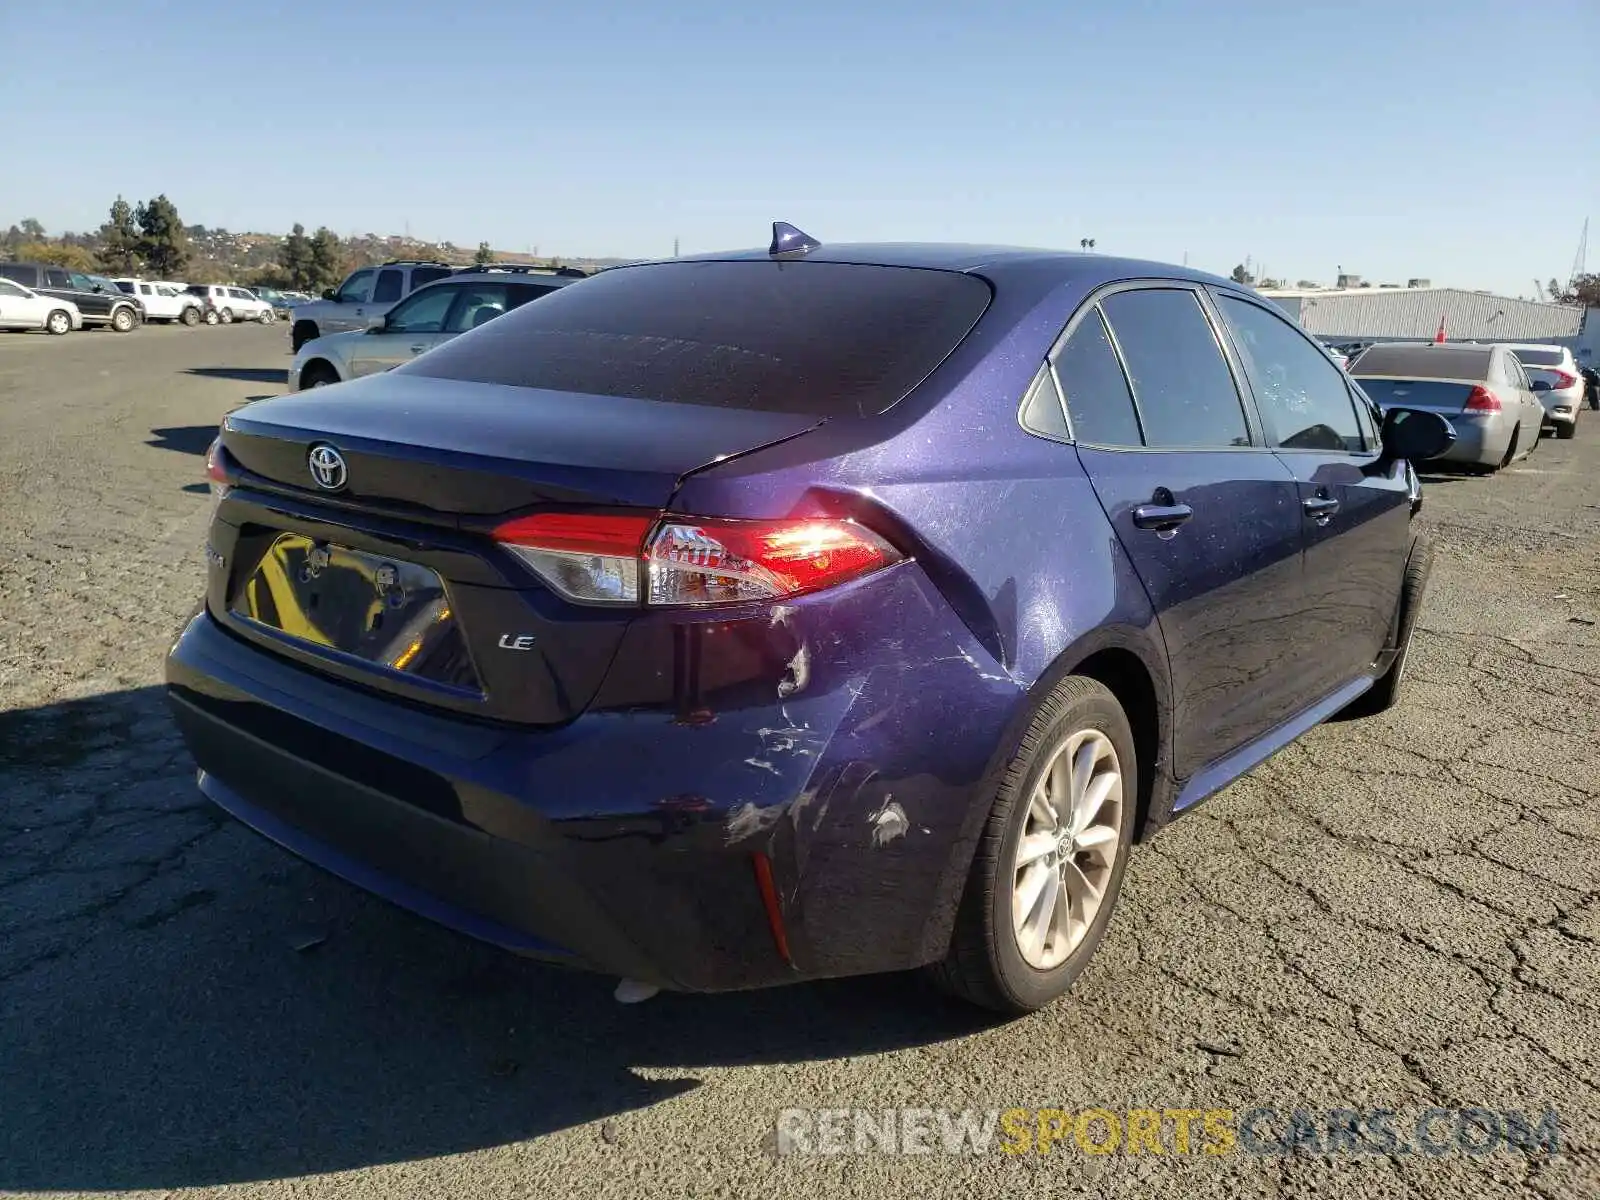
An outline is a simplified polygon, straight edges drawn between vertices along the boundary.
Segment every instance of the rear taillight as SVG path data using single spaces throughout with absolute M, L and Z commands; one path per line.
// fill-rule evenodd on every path
M 225 454 L 220 436 L 211 443 L 206 456 L 206 474 L 211 496 L 211 515 L 214 517 L 218 507 L 230 488 L 230 483 L 225 464 Z
M 665 515 L 547 513 L 516 519 L 497 528 L 493 536 L 564 597 L 581 602 L 666 607 L 720 605 L 782 598 L 830 587 L 899 561 L 901 555 L 880 537 L 853 521 L 825 519 L 750 521 Z
M 1565 390 L 1572 387 L 1577 381 L 1576 376 L 1563 370 L 1553 369 L 1549 372 L 1554 378 L 1552 384 L 1552 390 Z
M 1501 402 L 1496 395 L 1486 387 L 1480 385 L 1474 387 L 1470 393 L 1464 405 L 1463 411 L 1475 412 L 1496 413 L 1502 410 Z

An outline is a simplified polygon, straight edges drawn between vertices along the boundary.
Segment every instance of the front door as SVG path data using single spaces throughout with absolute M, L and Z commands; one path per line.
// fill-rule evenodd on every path
M 1265 445 L 1240 396 L 1198 291 L 1183 284 L 1118 288 L 1079 316 L 1053 358 L 1081 461 L 1124 549 L 1156 610 L 1172 678 L 1174 774 L 1180 781 L 1265 733 L 1288 716 L 1285 701 L 1295 679 L 1301 588 L 1301 520 L 1295 477 Z
M 1245 369 L 1269 441 L 1297 481 L 1305 546 L 1303 634 L 1322 648 L 1308 660 L 1296 692 L 1295 708 L 1304 708 L 1370 672 L 1389 633 L 1396 610 L 1410 534 L 1409 488 L 1403 463 L 1380 464 L 1372 418 L 1363 420 L 1347 378 L 1306 334 L 1264 305 L 1234 293 L 1218 292 L 1216 300 Z
M 438 284 L 412 294 L 389 311 L 383 325 L 372 329 L 358 339 L 349 359 L 352 376 L 361 376 L 388 370 L 431 348 L 444 338 L 446 319 L 461 289 L 458 285 Z

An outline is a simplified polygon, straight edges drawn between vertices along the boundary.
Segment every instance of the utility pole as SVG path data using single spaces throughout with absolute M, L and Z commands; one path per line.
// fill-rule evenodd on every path
M 679 257 L 680 247 L 680 241 L 679 237 L 675 236 L 673 250 L 673 256 L 675 259 Z

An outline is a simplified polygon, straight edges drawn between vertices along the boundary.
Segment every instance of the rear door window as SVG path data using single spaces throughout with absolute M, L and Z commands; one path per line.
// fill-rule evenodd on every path
M 446 277 L 452 272 L 447 268 L 439 267 L 417 267 L 411 271 L 410 287 L 413 291 L 427 284 Z
M 1271 444 L 1282 448 L 1351 453 L 1365 452 L 1366 445 L 1344 377 L 1322 349 L 1298 332 L 1287 320 L 1254 303 L 1223 293 L 1217 301 L 1240 353 Z
M 74 284 L 65 269 L 51 268 L 45 272 L 48 286 L 60 288 L 71 288 Z
M 403 273 L 397 269 L 387 269 L 379 272 L 372 296 L 373 303 L 388 303 L 399 299 L 402 293 Z
M 1196 294 L 1184 288 L 1149 288 L 1116 293 L 1103 299 L 1101 306 L 1126 366 L 1147 447 L 1157 448 L 1240 447 L 1252 444 L 1240 397 L 1213 330 Z
M 1054 366 L 1067 406 L 1075 439 L 1088 444 L 1139 447 L 1143 442 L 1131 391 L 1097 307 L 1089 312 L 1079 323 L 1055 357 Z
M 479 327 L 507 312 L 509 302 L 507 285 L 500 283 L 485 284 L 479 283 L 466 285 L 456 289 L 450 289 L 459 297 L 445 322 L 444 333 L 460 333 Z
M 678 261 L 615 269 L 569 285 L 490 324 L 482 335 L 451 342 L 398 369 L 416 375 L 679 403 L 822 415 L 874 415 L 885 411 L 925 379 L 953 351 L 985 311 L 991 295 L 988 283 L 975 276 L 950 271 L 815 261 Z

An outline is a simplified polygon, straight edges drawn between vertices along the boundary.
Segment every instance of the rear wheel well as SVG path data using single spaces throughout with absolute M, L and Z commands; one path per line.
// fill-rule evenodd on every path
M 1127 715 L 1134 739 L 1138 770 L 1138 805 L 1134 836 L 1139 839 L 1149 816 L 1162 742 L 1161 711 L 1154 682 L 1148 670 L 1136 654 L 1126 649 L 1108 648 L 1096 652 L 1078 664 L 1071 673 L 1096 679 L 1113 693 Z

